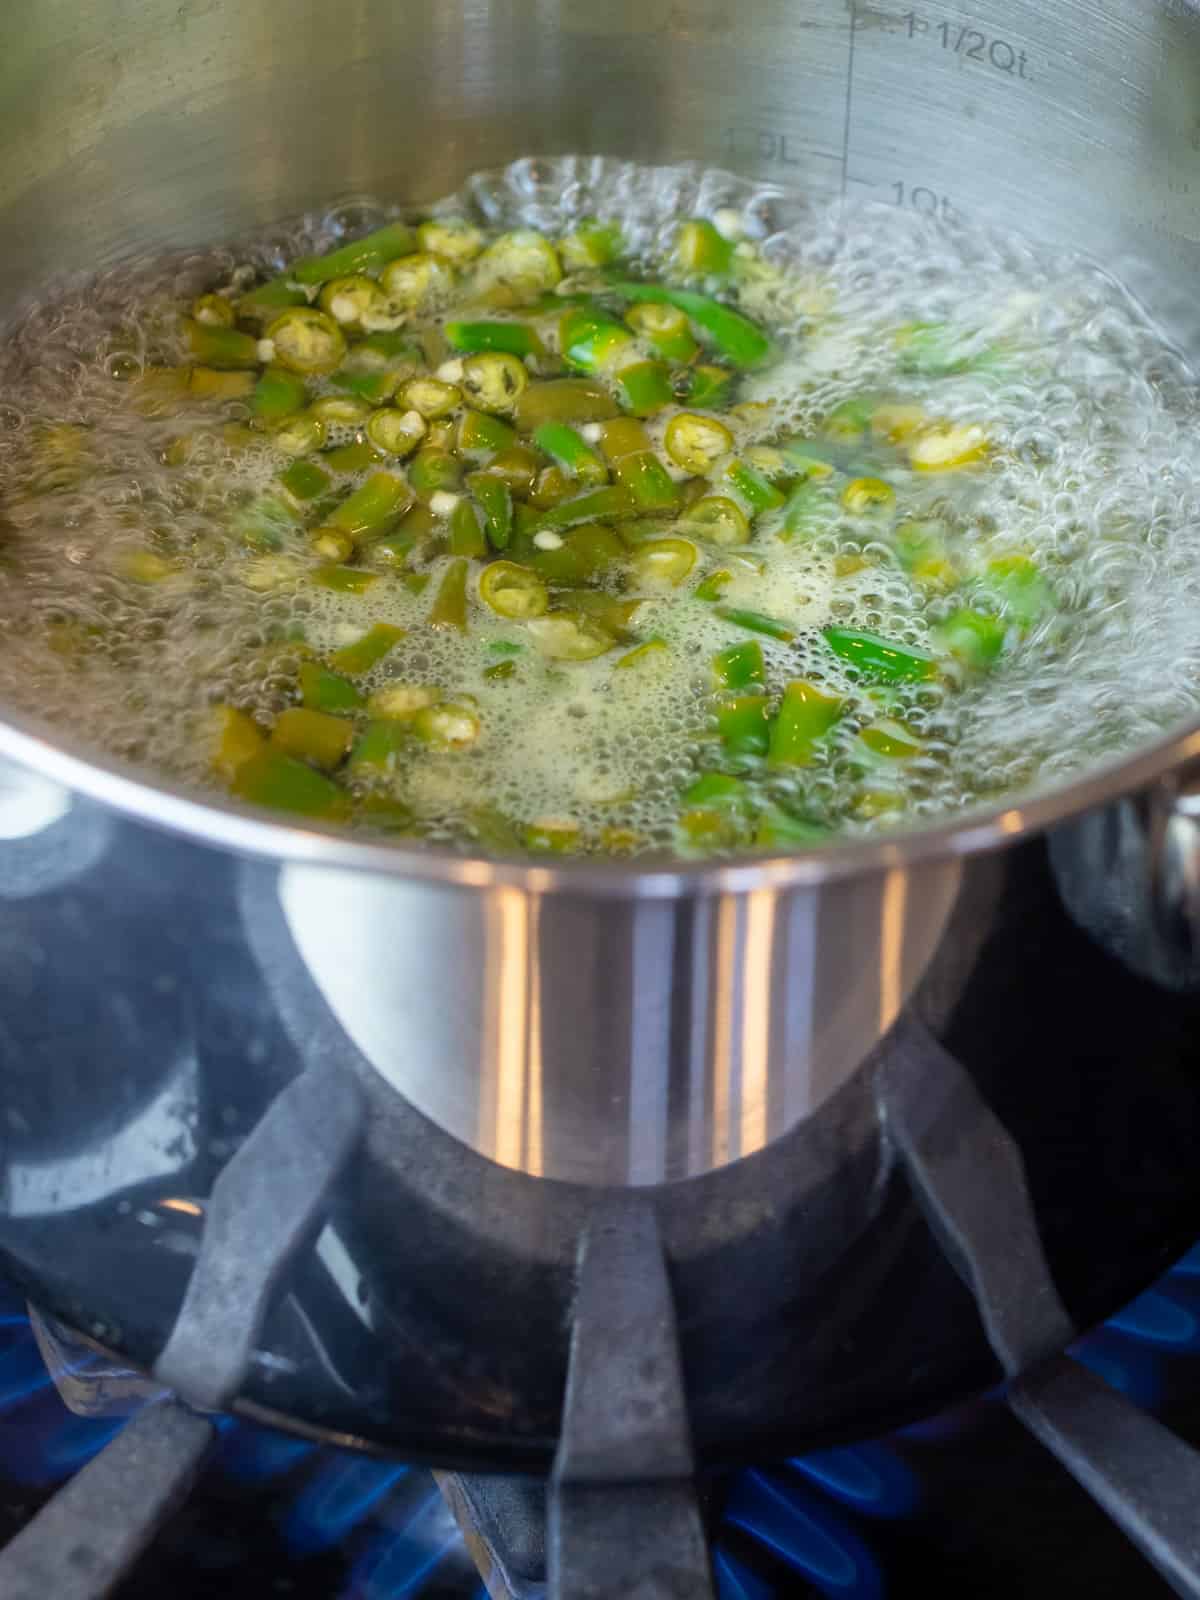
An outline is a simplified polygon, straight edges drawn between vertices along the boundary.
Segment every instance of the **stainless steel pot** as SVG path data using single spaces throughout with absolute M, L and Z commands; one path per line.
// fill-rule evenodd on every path
M 96 267 L 136 247 L 203 244 L 348 193 L 424 201 L 456 188 L 472 169 L 569 152 L 726 167 L 750 179 L 770 206 L 787 190 L 873 198 L 926 213 L 977 212 L 1100 257 L 1141 293 L 1183 347 L 1200 355 L 1195 288 L 1200 257 L 1200 21 L 1181 3 L 1008 0 L 890 10 L 839 0 L 582 0 L 350 1 L 246 0 L 47 0 L 11 29 L 0 64 L 0 298 L 12 306 L 64 271 Z M 351 1045 L 434 1122 L 480 1153 L 533 1175 L 607 1184 L 650 1184 L 702 1173 L 756 1151 L 825 1102 L 855 1071 L 910 1002 L 936 1033 L 963 1016 L 972 978 L 1027 854 L 1007 848 L 1055 828 L 1057 858 L 1078 916 L 1109 928 L 1094 877 L 1071 872 L 1119 802 L 1145 856 L 1120 914 L 1169 943 L 1181 922 L 1197 928 L 1195 858 L 1176 826 L 1173 775 L 1200 752 L 1196 728 L 1058 792 L 910 836 L 798 855 L 684 869 L 488 861 L 368 844 L 174 792 L 56 743 L 52 734 L 11 716 L 0 727 L 18 813 L 51 815 L 74 790 L 154 827 L 279 864 L 271 880 L 294 943 Z M 95 908 L 97 945 L 119 954 L 120 929 Z M 1192 981 L 1187 939 L 1168 959 L 1171 981 Z

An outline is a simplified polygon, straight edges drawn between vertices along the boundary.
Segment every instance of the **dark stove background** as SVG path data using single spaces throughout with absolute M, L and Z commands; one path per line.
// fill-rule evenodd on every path
M 1106 1520 L 992 1397 L 881 1439 L 729 1476 L 714 1485 L 716 1566 L 721 1600 L 756 1600 L 813 1595 L 859 1599 L 945 1592 L 991 1600 L 1054 1595 L 1059 1600 L 1120 1594 L 1126 1600 L 1163 1596 L 1168 1592 Z M 227 1600 L 373 1600 L 486 1598 L 455 1525 L 428 1471 L 337 1452 L 230 1419 L 198 1491 L 167 1527 L 117 1600 L 209 1600 L 218 1592 Z M 75 1416 L 58 1396 L 19 1296 L 0 1286 L 0 1543 L 24 1525 L 53 1489 L 90 1460 L 123 1426 L 120 1416 Z M 1080 1344 L 1078 1352 L 1088 1365 L 1192 1443 L 1200 1443 L 1200 1244 L 1154 1287 Z M 74 1376 L 86 1384 L 88 1356 Z

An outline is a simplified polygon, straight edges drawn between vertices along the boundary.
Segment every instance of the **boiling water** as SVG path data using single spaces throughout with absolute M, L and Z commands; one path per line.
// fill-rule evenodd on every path
M 1057 779 L 1200 712 L 1200 434 L 1189 372 L 1118 284 L 1092 265 L 964 224 L 939 226 L 892 209 L 829 210 L 757 195 L 732 179 L 601 163 L 522 164 L 472 184 L 443 210 L 560 233 L 588 213 L 618 219 L 639 270 L 660 270 L 679 218 L 729 211 L 770 272 L 745 271 L 738 303 L 775 333 L 784 358 L 747 381 L 741 397 L 775 400 L 769 421 L 743 427 L 738 444 L 814 432 L 841 402 L 876 388 L 947 420 L 982 424 L 992 448 L 987 471 L 904 479 L 905 512 L 936 515 L 983 556 L 1029 555 L 1045 575 L 1056 601 L 989 673 L 897 687 L 874 700 L 820 632 L 831 621 L 927 648 L 933 627 L 962 600 L 921 591 L 873 542 L 861 518 L 836 516 L 812 539 L 772 545 L 765 575 L 739 574 L 721 599 L 788 619 L 795 642 L 762 641 L 770 687 L 806 677 L 854 705 L 814 767 L 760 775 L 774 797 L 806 817 L 855 832 L 872 825 L 846 799 L 864 779 L 856 731 L 882 708 L 919 738 L 922 751 L 887 775 L 902 820 L 919 820 Z M 589 843 L 614 824 L 634 831 L 639 849 L 671 847 L 683 788 L 712 760 L 709 656 L 737 637 L 713 609 L 675 591 L 648 595 L 636 631 L 668 641 L 662 665 L 614 673 L 612 656 L 575 664 L 542 660 L 525 648 L 513 676 L 498 682 L 483 675 L 523 630 L 473 604 L 469 634 L 435 633 L 424 625 L 443 561 L 422 595 L 384 578 L 361 596 L 278 582 L 231 532 L 240 505 L 273 482 L 283 462 L 268 444 L 229 446 L 213 422 L 247 415 L 243 401 L 148 417 L 130 403 L 142 365 L 182 360 L 177 314 L 197 291 L 254 280 L 393 213 L 358 201 L 231 249 L 131 263 L 30 310 L 0 355 L 0 492 L 4 521 L 0 597 L 0 701 L 43 717 L 69 737 L 187 783 L 212 784 L 207 712 L 218 701 L 251 710 L 264 724 L 296 698 L 294 639 L 323 654 L 384 619 L 408 630 L 365 687 L 398 679 L 476 698 L 484 736 L 466 753 L 413 752 L 394 780 L 428 838 L 460 840 L 480 804 L 522 821 L 569 816 Z M 949 323 L 971 349 L 998 349 L 996 361 L 945 376 L 896 375 L 895 329 L 911 322 Z M 158 553 L 170 575 L 150 584 L 130 575 L 144 551 Z M 769 518 L 747 553 L 772 538 Z M 191 437 L 186 462 L 172 441 Z

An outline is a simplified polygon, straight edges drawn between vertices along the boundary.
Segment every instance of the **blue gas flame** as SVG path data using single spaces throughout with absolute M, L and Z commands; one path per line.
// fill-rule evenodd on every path
M 854 1510 L 875 1516 L 899 1517 L 911 1514 L 919 1497 L 919 1485 L 915 1474 L 893 1449 L 882 1443 L 875 1442 L 814 1452 L 790 1462 L 789 1466 Z
M 341 1600 L 403 1600 L 418 1593 L 421 1586 L 449 1555 L 461 1547 L 461 1536 L 440 1492 L 435 1490 L 423 1499 L 401 1528 L 378 1535 L 359 1563 Z
M 285 1541 L 295 1554 L 308 1554 L 335 1546 L 380 1503 L 393 1487 L 409 1470 L 406 1466 L 338 1453 L 330 1457 L 292 1503 L 281 1528 Z
M 725 1520 L 754 1537 L 827 1596 L 857 1600 L 877 1600 L 883 1593 L 882 1574 L 865 1544 L 825 1501 L 807 1492 L 801 1485 L 776 1473 L 753 1470 L 742 1473 L 734 1484 L 726 1506 Z

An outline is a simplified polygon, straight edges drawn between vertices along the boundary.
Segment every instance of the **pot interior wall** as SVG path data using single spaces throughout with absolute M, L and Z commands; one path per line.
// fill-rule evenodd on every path
M 56 272 L 94 266 L 141 245 L 211 242 L 344 195 L 423 201 L 455 189 L 468 173 L 528 154 L 599 153 L 657 162 L 695 160 L 794 188 L 861 195 L 922 210 L 977 212 L 1092 251 L 1122 269 L 1133 252 L 1181 286 L 1191 282 L 1200 249 L 1199 28 L 1184 0 L 1060 0 L 984 0 L 969 13 L 946 3 L 893 11 L 842 0 L 560 0 L 346 0 L 249 0 L 41 0 L 9 34 L 0 64 L 0 303 L 12 303 Z M 1154 309 L 1191 344 L 1184 303 L 1159 292 Z

